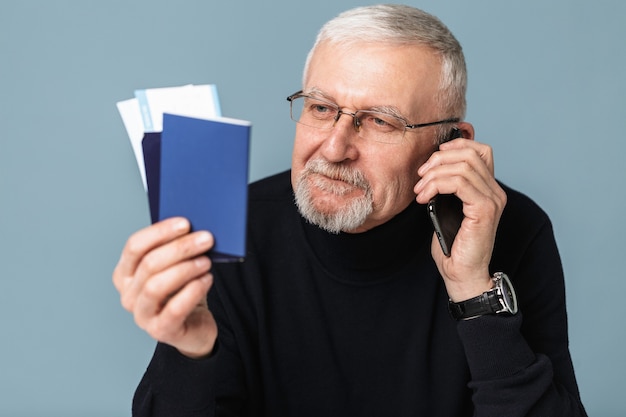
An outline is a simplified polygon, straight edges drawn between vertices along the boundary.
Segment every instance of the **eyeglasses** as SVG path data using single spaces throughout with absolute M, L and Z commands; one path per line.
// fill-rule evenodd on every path
M 401 142 L 407 129 L 413 129 L 442 124 L 459 122 L 460 118 L 451 118 L 433 122 L 418 124 L 410 124 L 404 119 L 394 114 L 370 110 L 358 110 L 354 113 L 343 111 L 337 104 L 311 95 L 303 94 L 303 91 L 299 91 L 286 98 L 290 103 L 290 109 L 291 119 L 300 124 L 319 129 L 332 129 L 343 114 L 353 117 L 353 126 L 361 138 L 385 143 L 396 144 Z

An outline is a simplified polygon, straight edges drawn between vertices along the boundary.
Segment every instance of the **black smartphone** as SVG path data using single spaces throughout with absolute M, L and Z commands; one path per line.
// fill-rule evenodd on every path
M 436 235 L 443 252 L 447 257 L 451 256 L 451 251 L 452 245 L 460 227 L 464 217 L 463 212 L 463 203 L 459 198 L 452 194 L 441 194 L 436 196 L 428 203 L 427 208 L 429 215 L 434 227 Z M 444 142 L 461 137 L 462 133 L 459 128 L 454 128 Z

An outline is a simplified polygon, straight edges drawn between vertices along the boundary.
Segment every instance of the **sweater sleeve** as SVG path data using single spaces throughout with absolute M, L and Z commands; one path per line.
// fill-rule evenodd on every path
M 578 392 L 570 392 L 555 379 L 555 371 L 553 361 L 545 354 L 533 352 L 524 339 L 520 331 L 522 314 L 516 316 L 506 317 L 486 316 L 478 319 L 460 322 L 458 326 L 459 333 L 463 341 L 472 378 L 469 385 L 472 390 L 476 417 L 500 416 L 517 417 L 551 416 L 582 417 L 587 415 L 581 404 Z
M 247 392 L 243 382 L 241 362 L 230 329 L 224 323 L 220 323 L 218 339 L 213 352 L 209 357 L 201 359 L 192 359 L 183 355 L 175 348 L 166 344 L 158 343 L 148 367 L 134 395 L 132 410 L 133 417 L 227 417 L 243 415 L 242 407 L 246 402 Z M 212 297 L 211 310 L 218 320 L 222 313 L 221 306 L 216 297 Z M 213 289 L 210 294 L 214 294 Z
M 520 312 L 514 316 L 486 316 L 458 322 L 457 329 L 465 350 L 472 379 L 469 384 L 477 417 L 501 416 L 514 417 L 534 417 L 545 416 L 582 417 L 587 415 L 581 402 L 569 350 L 563 272 L 551 225 L 547 218 L 528 240 L 524 249 L 508 247 L 502 248 L 501 252 L 521 254 L 515 260 L 509 255 L 496 255 L 492 268 L 506 272 L 511 278 L 518 297 Z
M 215 352 L 210 358 L 196 360 L 186 357 L 170 346 L 162 343 L 158 343 L 151 361 L 135 393 L 133 400 L 132 415 L 136 417 L 163 417 L 170 416 L 193 417 L 205 417 L 213 415 L 214 403 L 211 393 L 211 379 L 212 371 L 220 353 Z

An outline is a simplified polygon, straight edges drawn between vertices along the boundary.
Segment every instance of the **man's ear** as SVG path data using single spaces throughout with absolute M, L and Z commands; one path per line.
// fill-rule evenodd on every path
M 462 121 L 457 124 L 457 128 L 462 131 L 461 132 L 461 136 L 466 139 L 473 140 L 474 140 L 474 137 L 475 133 L 473 125 L 471 123 Z

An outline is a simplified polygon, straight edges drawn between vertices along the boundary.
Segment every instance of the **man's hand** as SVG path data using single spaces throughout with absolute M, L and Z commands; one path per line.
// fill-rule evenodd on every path
M 462 301 L 476 296 L 491 288 L 492 284 L 489 272 L 489 267 L 497 229 L 501 214 L 506 204 L 506 194 L 496 181 L 494 175 L 493 153 L 489 146 L 466 139 L 457 139 L 440 145 L 439 151 L 434 152 L 418 171 L 421 179 L 414 188 L 418 203 L 425 204 L 437 194 L 455 194 L 463 203 L 464 220 L 452 246 L 452 253 L 450 257 L 446 257 L 439 246 L 436 236 L 433 236 L 432 249 L 433 257 L 444 279 L 448 294 L 453 301 Z
M 137 232 L 128 239 L 113 274 L 113 282 L 120 294 L 123 307 L 133 314 L 136 324 L 157 340 L 173 346 L 186 356 L 197 358 L 207 355 L 213 350 L 217 335 L 217 325 L 207 305 L 206 296 L 213 282 L 212 275 L 208 272 L 211 267 L 211 261 L 205 254 L 213 245 L 213 236 L 205 231 L 190 233 L 190 224 L 185 218 L 171 218 L 155 224 Z

